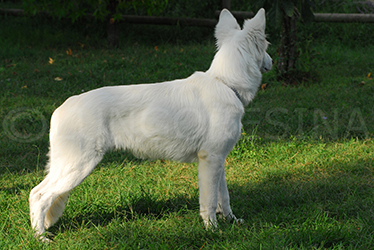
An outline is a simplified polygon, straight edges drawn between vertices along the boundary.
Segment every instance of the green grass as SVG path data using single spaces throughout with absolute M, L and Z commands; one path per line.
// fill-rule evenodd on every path
M 313 78 L 297 86 L 283 86 L 272 71 L 264 75 L 265 90 L 260 90 L 255 100 L 251 103 L 243 120 L 243 136 L 227 159 L 226 172 L 232 207 L 236 215 L 246 220 L 243 225 L 234 225 L 220 221 L 219 231 L 205 231 L 198 214 L 197 164 L 186 164 L 167 161 L 141 161 L 125 152 L 110 152 L 90 176 L 71 193 L 64 215 L 50 230 L 54 235 L 54 242 L 46 246 L 34 239 L 29 220 L 28 197 L 30 190 L 42 180 L 48 145 L 48 125 L 51 114 L 66 98 L 101 86 L 163 81 L 186 77 L 197 70 L 207 70 L 215 52 L 212 30 L 123 25 L 122 43 L 119 49 L 108 49 L 102 36 L 104 28 L 97 24 L 80 23 L 74 26 L 64 21 L 33 19 L 0 16 L 0 123 L 0 249 L 328 249 L 374 249 L 374 146 L 373 142 L 374 122 L 374 81 L 367 77 L 370 72 L 374 75 L 374 44 L 355 44 L 345 39 L 349 35 L 336 32 L 328 39 L 317 34 L 313 37 L 307 36 L 308 47 L 301 47 Z M 276 61 L 276 43 L 268 51 Z M 329 30 L 325 23 L 314 27 Z M 351 31 L 350 36 L 355 37 L 357 31 Z M 72 55 L 65 53 L 70 47 Z M 333 29 L 345 29 L 334 25 Z

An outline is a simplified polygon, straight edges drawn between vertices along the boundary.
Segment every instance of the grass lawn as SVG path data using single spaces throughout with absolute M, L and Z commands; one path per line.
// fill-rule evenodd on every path
M 313 75 L 312 79 L 296 86 L 286 86 L 277 81 L 274 69 L 263 77 L 263 85 L 253 103 L 248 106 L 243 122 L 243 136 L 226 160 L 226 173 L 233 212 L 246 221 L 243 225 L 221 222 L 218 230 L 206 231 L 199 216 L 197 173 L 197 164 L 178 163 L 165 160 L 151 161 L 138 160 L 126 152 L 110 152 L 88 178 L 72 192 L 63 216 L 50 230 L 54 235 L 52 244 L 44 245 L 34 239 L 29 220 L 28 196 L 31 189 L 43 179 L 48 147 L 48 131 L 51 114 L 66 98 L 101 86 L 155 82 L 187 77 L 196 70 L 205 71 L 209 66 L 215 51 L 213 30 L 154 27 L 123 25 L 122 43 L 119 49 L 108 49 L 102 36 L 104 30 L 100 25 L 83 23 L 72 26 L 69 22 L 0 16 L 0 183 L 0 249 L 374 249 L 374 82 L 370 73 L 374 74 L 374 45 L 359 41 L 345 42 L 347 34 L 336 33 L 328 40 L 317 37 L 308 39 L 308 46 L 299 47 L 304 66 Z M 276 44 L 269 47 L 269 53 L 276 60 Z M 320 23 L 319 32 L 335 28 Z

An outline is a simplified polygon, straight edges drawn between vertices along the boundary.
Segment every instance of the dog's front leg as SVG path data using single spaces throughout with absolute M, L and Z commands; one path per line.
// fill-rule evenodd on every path
M 223 169 L 218 188 L 218 201 L 216 213 L 218 214 L 222 214 L 224 218 L 231 220 L 232 219 L 236 219 L 236 218 L 233 214 L 230 205 L 229 193 L 228 191 L 226 179 L 225 174 L 225 170 Z
M 212 226 L 215 227 L 217 226 L 216 213 L 218 197 L 218 189 L 221 178 L 224 171 L 224 158 L 220 157 L 216 155 L 211 155 L 203 150 L 198 153 L 199 161 L 198 171 L 199 171 L 198 177 L 199 181 L 199 192 L 200 214 L 203 220 L 206 227 L 208 228 Z
M 230 205 L 230 201 L 225 174 L 225 170 L 223 169 L 218 189 L 218 201 L 217 208 L 216 212 L 222 215 L 225 220 L 231 221 L 233 220 L 238 223 L 242 223 L 245 221 L 241 219 L 237 219 L 235 215 L 233 213 Z

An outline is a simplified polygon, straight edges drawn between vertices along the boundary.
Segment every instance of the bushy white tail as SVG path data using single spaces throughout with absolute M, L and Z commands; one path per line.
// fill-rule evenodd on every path
M 66 193 L 62 194 L 53 202 L 53 203 L 47 212 L 44 223 L 44 225 L 46 229 L 54 225 L 61 216 L 64 210 L 66 202 L 69 196 L 69 192 Z

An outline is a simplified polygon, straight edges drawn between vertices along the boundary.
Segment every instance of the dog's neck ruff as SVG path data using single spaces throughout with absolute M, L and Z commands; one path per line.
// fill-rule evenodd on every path
M 239 93 L 234 87 L 230 87 L 225 81 L 220 78 L 216 77 L 216 79 L 217 79 L 222 82 L 222 83 L 228 87 L 235 93 L 236 97 L 240 100 L 243 105 L 244 105 L 244 104 L 241 97 Z

